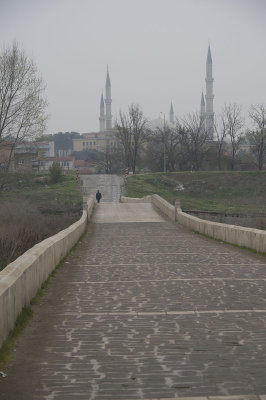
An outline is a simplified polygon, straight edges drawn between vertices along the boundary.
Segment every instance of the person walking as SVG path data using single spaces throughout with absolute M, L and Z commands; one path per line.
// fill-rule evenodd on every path
M 97 203 L 100 203 L 100 199 L 102 198 L 102 195 L 99 190 L 97 190 L 96 197 Z

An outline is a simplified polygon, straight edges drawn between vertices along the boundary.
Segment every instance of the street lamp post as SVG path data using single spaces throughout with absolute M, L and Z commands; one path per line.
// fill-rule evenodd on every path
M 163 169 L 165 173 L 166 171 L 166 153 L 165 136 L 165 130 L 166 126 L 165 121 L 165 114 L 164 112 L 160 112 L 161 115 L 162 113 L 164 117 L 164 121 L 163 136 Z

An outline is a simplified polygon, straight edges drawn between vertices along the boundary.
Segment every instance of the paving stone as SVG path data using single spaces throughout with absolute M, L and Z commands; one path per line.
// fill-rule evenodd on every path
M 74 399 L 117 400 L 158 399 L 227 400 L 260 400 L 266 400 L 266 260 L 253 254 L 201 237 L 167 221 L 140 223 L 90 223 L 85 238 L 77 247 L 52 279 L 39 306 L 34 306 L 34 317 L 18 340 L 7 378 L 0 380 L 0 400 L 61 400 Z

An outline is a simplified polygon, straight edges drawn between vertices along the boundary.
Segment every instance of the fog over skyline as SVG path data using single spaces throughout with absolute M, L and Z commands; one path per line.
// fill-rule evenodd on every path
M 214 110 L 217 115 L 224 103 L 235 102 L 242 104 L 246 115 L 250 104 L 266 103 L 266 1 L 260 0 L 0 0 L 0 46 L 9 45 L 16 39 L 29 57 L 33 58 L 47 85 L 46 93 L 49 118 L 47 133 L 74 131 L 82 133 L 99 130 L 99 109 L 101 93 L 105 88 L 106 71 L 108 63 L 112 89 L 112 107 L 113 121 L 121 108 L 124 112 L 132 102 L 141 106 L 146 117 L 150 119 L 158 118 L 160 112 L 164 112 L 167 119 L 172 101 L 176 117 L 199 110 L 202 88 L 205 94 L 205 73 L 207 50 L 210 43 L 212 53 L 214 84 Z

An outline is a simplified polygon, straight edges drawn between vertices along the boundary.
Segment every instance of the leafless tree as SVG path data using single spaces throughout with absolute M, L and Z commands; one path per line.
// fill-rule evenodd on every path
M 262 103 L 257 105 L 252 105 L 250 108 L 249 115 L 253 123 L 255 130 L 249 131 L 247 135 L 249 142 L 251 145 L 251 152 L 255 155 L 258 165 L 259 170 L 262 170 L 264 161 L 266 157 L 266 108 Z
M 110 143 L 107 143 L 105 150 L 103 154 L 104 155 L 104 159 L 98 164 L 103 172 L 107 174 L 122 173 L 123 165 L 121 150 L 120 148 L 114 148 L 116 149 L 110 147 Z
M 208 141 L 209 135 L 207 130 L 206 130 L 204 121 L 198 113 L 192 113 L 181 119 L 177 120 L 176 131 L 179 139 L 180 147 L 180 151 L 181 163 L 188 166 L 192 170 L 198 170 L 201 168 L 204 158 L 209 147 Z
M 12 46 L 4 48 L 0 56 L 0 146 L 7 143 L 11 143 L 9 156 L 5 169 L 9 169 L 13 152 L 17 143 L 40 134 L 44 131 L 47 116 L 45 115 L 46 103 L 43 97 L 43 93 L 45 88 L 42 78 L 38 75 L 37 69 L 33 61 L 26 56 L 23 50 L 19 48 L 18 44 L 14 42 Z
M 115 128 L 117 132 L 116 135 L 120 142 L 123 149 L 125 166 L 129 167 L 130 168 L 131 167 L 132 155 L 132 133 L 130 128 L 130 123 L 129 116 L 121 111 L 120 109 L 119 114 L 119 116 L 115 124 Z
M 171 128 L 166 129 L 165 146 L 167 162 L 167 169 L 171 171 L 176 171 L 177 169 L 178 157 L 180 141 L 175 129 Z
M 244 125 L 244 120 L 242 116 L 242 106 L 236 103 L 232 104 L 224 104 L 224 113 L 226 129 L 226 133 L 229 137 L 231 142 L 231 169 L 234 170 L 236 154 L 239 148 L 243 134 L 242 129 Z
M 223 151 L 226 135 L 227 137 L 227 128 L 226 111 L 224 107 L 215 122 L 214 127 L 215 135 L 217 140 L 218 160 L 218 167 L 220 171 L 221 169 L 221 159 Z
M 149 135 L 149 130 L 147 124 L 147 120 L 144 116 L 142 111 L 139 105 L 135 104 L 131 104 L 128 109 L 128 113 L 119 112 L 119 117 L 117 121 L 115 126 L 117 131 L 116 136 L 120 140 L 124 153 L 125 165 L 130 168 L 132 168 L 133 173 L 135 173 L 136 167 L 137 158 L 140 150 L 142 146 L 146 141 Z
M 179 148 L 178 149 L 179 143 L 179 138 L 176 132 L 176 130 L 170 127 L 166 124 L 164 124 L 163 128 L 158 128 L 154 131 L 152 137 L 151 135 L 149 146 L 155 154 L 154 155 L 160 162 L 161 166 L 160 170 L 172 171 L 176 171 L 177 167 Z

